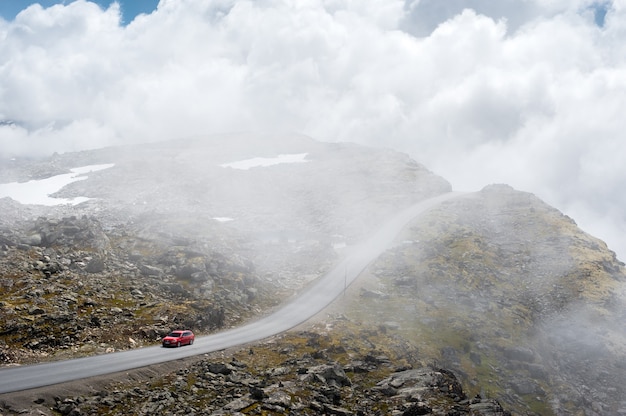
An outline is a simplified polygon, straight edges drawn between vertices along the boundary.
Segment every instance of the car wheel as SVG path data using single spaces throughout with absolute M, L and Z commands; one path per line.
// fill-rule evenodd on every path
M 191 341 L 190 339 L 189 345 L 192 345 L 194 341 L 193 338 Z
M 180 347 L 181 346 L 181 342 L 180 341 L 177 343 L 177 347 Z

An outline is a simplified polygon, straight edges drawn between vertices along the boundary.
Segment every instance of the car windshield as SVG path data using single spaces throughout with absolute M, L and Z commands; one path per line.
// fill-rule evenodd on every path
M 173 332 L 168 335 L 168 336 L 173 337 L 179 337 L 183 334 L 180 332 Z

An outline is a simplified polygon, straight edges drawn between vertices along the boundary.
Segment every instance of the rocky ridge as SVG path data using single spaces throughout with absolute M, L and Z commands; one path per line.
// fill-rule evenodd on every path
M 613 415 L 626 413 L 626 395 L 623 365 L 626 354 L 626 338 L 621 324 L 626 308 L 624 302 L 626 275 L 624 266 L 603 242 L 579 230 L 574 221 L 532 195 L 501 185 L 493 185 L 473 194 L 445 203 L 417 221 L 400 237 L 399 244 L 384 255 L 372 267 L 374 276 L 362 293 L 377 305 L 355 304 L 355 316 L 367 316 L 373 323 L 394 321 L 406 338 L 415 340 L 422 353 L 435 357 L 439 365 L 455 372 L 470 392 L 480 392 L 496 396 L 511 410 L 549 414 Z
M 624 266 L 602 242 L 582 232 L 573 221 L 534 196 L 501 184 L 449 201 L 412 225 L 336 306 L 344 318 L 301 332 L 227 356 L 211 355 L 139 385 L 107 385 L 93 394 L 32 397 L 17 404 L 7 399 L 3 412 L 55 412 L 67 414 L 118 414 L 132 402 L 136 414 L 149 411 L 242 414 L 438 414 L 507 414 L 495 400 L 517 415 L 626 415 L 623 367 L 626 337 L 620 323 L 624 317 Z M 265 152 L 276 153 L 307 153 L 307 162 L 251 172 L 222 168 L 219 164 L 256 155 L 235 138 L 230 146 L 207 149 L 173 143 L 122 152 L 114 149 L 55 156 L 34 171 L 41 172 L 86 164 L 116 162 L 115 167 L 65 187 L 58 196 L 87 196 L 98 198 L 75 207 L 41 208 L 0 200 L 4 214 L 0 219 L 0 266 L 2 287 L 0 357 L 6 365 L 93 354 L 156 343 L 160 335 L 173 327 L 187 326 L 203 334 L 236 324 L 272 308 L 310 282 L 342 257 L 341 242 L 348 245 L 364 236 L 391 213 L 414 202 L 450 190 L 447 183 L 404 155 L 344 144 L 324 145 L 307 140 L 285 140 Z M 345 374 L 352 385 L 329 386 L 325 376 L 315 375 L 317 367 Z M 210 365 L 230 366 L 230 374 L 212 373 Z M 402 371 L 409 371 L 406 388 L 419 395 L 405 395 Z M 221 223 L 213 218 L 232 215 L 233 222 Z M 367 356 L 389 358 L 369 364 Z M 354 370 L 357 360 L 369 371 Z M 326 340 L 313 348 L 311 339 Z

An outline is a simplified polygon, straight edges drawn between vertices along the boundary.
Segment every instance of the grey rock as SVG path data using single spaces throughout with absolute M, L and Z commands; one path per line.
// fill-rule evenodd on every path
M 41 234 L 37 233 L 28 236 L 22 239 L 21 243 L 31 246 L 40 246 L 42 243 L 42 238 Z
M 323 380 L 327 382 L 332 381 L 336 381 L 339 385 L 344 386 L 349 386 L 352 384 L 350 380 L 346 375 L 344 370 L 339 364 L 335 363 L 336 364 L 326 364 L 309 368 L 308 371 L 309 374 L 313 374 L 319 377 Z
M 158 267 L 144 264 L 139 267 L 140 270 L 143 275 L 148 276 L 162 276 L 164 273 L 162 269 Z
M 93 257 L 87 264 L 85 270 L 89 273 L 99 273 L 104 271 L 106 267 L 103 259 L 99 257 Z

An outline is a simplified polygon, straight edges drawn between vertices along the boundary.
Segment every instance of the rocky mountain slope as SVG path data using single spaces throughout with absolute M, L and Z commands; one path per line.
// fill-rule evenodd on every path
M 131 372 L 101 380 L 89 380 L 83 383 L 13 394 L 2 410 L 8 414 L 117 415 L 189 414 L 224 415 L 374 415 L 378 414 L 417 415 L 481 415 L 506 416 L 511 414 L 494 399 L 467 396 L 455 375 L 447 370 L 430 366 L 420 361 L 416 349 L 383 326 L 376 328 L 365 327 L 342 316 L 327 318 L 324 323 L 309 327 L 304 331 L 296 331 L 244 348 L 210 354 L 193 359 Z
M 374 276 L 364 290 L 374 299 L 374 306 L 357 302 L 354 306 L 356 313 L 373 323 L 394 321 L 404 336 L 414 340 L 421 352 L 436 358 L 438 364 L 454 371 L 471 391 L 497 397 L 511 409 L 547 414 L 593 414 L 612 415 L 626 413 L 626 378 L 624 370 L 626 340 L 623 327 L 625 268 L 603 242 L 581 231 L 574 221 L 530 194 L 516 191 L 505 185 L 496 185 L 446 203 L 412 225 L 401 238 L 401 242 L 372 266 Z
M 87 196 L 94 199 L 75 206 L 25 206 L 6 198 L 0 200 L 3 215 L 0 219 L 0 264 L 2 299 L 0 321 L 0 335 L 4 341 L 0 356 L 5 364 L 32 362 L 59 356 L 118 350 L 153 343 L 172 327 L 183 326 L 204 333 L 232 326 L 272 308 L 330 267 L 339 254 L 333 249 L 333 240 L 342 243 L 360 238 L 396 208 L 448 190 L 450 185 L 404 155 L 345 144 L 325 145 L 299 136 L 257 144 L 237 135 L 217 138 L 217 144 L 191 140 L 60 155 L 41 161 L 12 161 L 3 165 L 2 179 L 24 181 L 67 172 L 69 168 L 106 163 L 114 167 L 89 174 L 89 178 L 69 184 L 57 193 L 62 197 Z M 239 170 L 219 165 L 239 160 L 295 152 L 307 154 L 307 162 Z M 216 219 L 226 217 L 233 220 L 225 223 Z
M 213 414 L 506 414 L 497 402 L 517 414 L 609 415 L 626 413 L 624 362 L 624 266 L 603 243 L 579 230 L 575 222 L 533 196 L 499 184 L 449 201 L 414 223 L 335 306 L 334 318 L 255 347 L 181 363 L 177 369 L 138 383 L 103 384 L 98 393 L 5 397 L 3 413 L 24 411 L 69 414 L 153 414 L 157 412 Z M 32 180 L 66 172 L 70 168 L 106 162 L 115 165 L 62 188 L 58 197 L 88 196 L 94 199 L 80 205 L 51 207 L 21 205 L 7 198 L 0 200 L 0 364 L 5 366 L 102 353 L 156 343 L 168 329 L 184 326 L 203 334 L 232 326 L 272 309 L 335 264 L 352 243 L 368 235 L 383 220 L 407 205 L 451 190 L 447 182 L 401 153 L 346 144 L 323 144 L 306 138 L 233 135 L 58 155 L 43 161 L 4 161 L 0 170 L 0 182 Z M 257 157 L 272 158 L 281 154 L 306 154 L 304 161 L 239 170 L 225 164 Z

